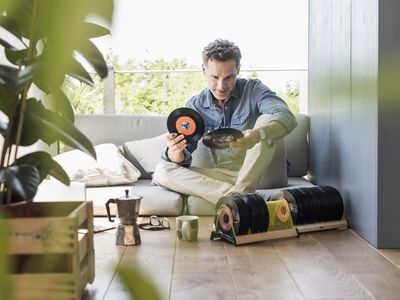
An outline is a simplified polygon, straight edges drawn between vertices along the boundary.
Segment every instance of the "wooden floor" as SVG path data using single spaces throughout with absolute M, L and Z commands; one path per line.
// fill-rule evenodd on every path
M 128 265 L 141 268 L 155 283 L 164 299 L 321 299 L 400 299 L 400 250 L 384 250 L 378 251 L 349 229 L 302 234 L 299 238 L 291 238 L 245 245 L 238 247 L 218 241 L 209 241 L 210 233 L 212 229 L 212 217 L 200 218 L 199 238 L 197 242 L 178 241 L 175 236 L 175 218 L 169 218 L 173 227 L 170 231 L 141 231 L 142 245 L 125 247 L 115 245 L 115 232 L 111 231 L 95 234 L 96 277 L 94 283 L 87 286 L 83 299 L 129 299 L 126 289 L 118 280 L 115 274 L 119 265 Z M 95 219 L 95 223 L 108 221 Z

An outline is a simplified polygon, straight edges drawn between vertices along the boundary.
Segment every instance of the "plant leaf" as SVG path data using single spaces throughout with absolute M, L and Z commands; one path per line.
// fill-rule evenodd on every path
M 18 50 L 14 48 L 15 49 L 5 49 L 5 53 L 8 60 L 12 63 L 16 65 L 25 65 L 26 63 L 27 53 L 27 49 Z
M 4 136 L 6 132 L 8 125 L 9 124 L 0 120 L 0 131 L 1 135 L 3 135 Z
M 82 150 L 90 155 L 94 158 L 96 158 L 96 153 L 92 144 L 88 138 L 84 135 L 74 126 L 72 122 L 47 109 L 45 109 L 41 115 L 32 114 L 31 116 L 32 120 L 40 126 L 43 130 L 43 134 L 41 139 L 48 144 L 50 144 L 58 140 L 76 149 Z
M 67 119 L 73 123 L 74 121 L 74 111 L 72 107 L 71 103 L 68 98 L 65 94 L 61 89 L 56 89 L 55 92 L 50 95 L 49 100 L 52 104 L 52 111 L 56 112 Z
M 16 163 L 18 165 L 31 165 L 36 167 L 39 172 L 40 183 L 45 178 L 50 171 L 51 170 L 52 162 L 52 158 L 50 154 L 44 151 L 38 151 L 36 152 L 30 153 L 26 155 L 19 158 Z
M 18 23 L 12 18 L 2 15 L 0 15 L 0 26 L 4 28 L 6 30 L 11 33 L 16 37 L 21 40 L 22 39 L 21 34 L 21 32 Z
M 117 272 L 118 276 L 129 292 L 131 299 L 151 300 L 155 300 L 162 299 L 158 291 L 152 282 L 146 277 L 143 274 L 138 268 L 137 266 L 131 266 L 129 267 L 120 265 Z
M 6 115 L 7 113 L 8 116 L 11 111 L 13 105 L 17 100 L 17 94 L 16 96 L 17 90 L 14 88 L 10 88 L 10 86 L 2 85 L 0 85 L 0 111 L 3 111 Z
M 86 22 L 84 24 L 84 28 L 83 32 L 85 37 L 92 38 L 99 37 L 110 34 L 110 30 L 100 25 L 94 23 Z
M 38 115 L 38 116 L 42 115 L 44 108 L 42 102 L 34 98 L 29 98 L 31 99 L 27 99 L 25 110 L 24 120 L 21 137 L 20 144 L 22 146 L 27 146 L 31 145 L 40 139 L 43 133 L 43 128 L 39 125 L 32 119 L 32 115 Z M 12 131 L 12 141 L 14 145 L 16 143 L 17 129 L 20 117 L 20 111 L 19 109 L 15 116 Z
M 5 9 L 7 13 L 6 19 L 4 22 L 4 27 L 10 32 L 21 40 L 23 37 L 28 38 L 31 32 L 32 24 L 31 22 L 33 9 L 33 1 L 19 0 L 12 0 L 7 3 Z
M 68 175 L 64 170 L 60 164 L 54 160 L 52 160 L 52 165 L 49 174 L 50 175 L 57 179 L 66 185 L 70 185 L 70 180 Z
M 91 13 L 100 17 L 104 20 L 111 24 L 113 15 L 113 0 L 88 0 L 89 5 L 90 5 L 89 9 Z
M 0 182 L 4 183 L 7 188 L 12 190 L 13 193 L 19 196 L 23 200 L 28 200 L 33 198 L 37 191 L 38 186 L 40 183 L 40 177 L 38 169 L 34 166 L 30 165 L 15 165 L 1 169 L 0 170 Z
M 9 49 L 16 50 L 16 48 L 3 39 L 0 38 L 0 46 L 1 44 L 4 48 Z
M 0 84 L 10 85 L 12 86 L 16 86 L 17 78 L 19 70 L 10 66 L 0 65 Z
M 90 75 L 82 65 L 75 59 L 71 60 L 70 69 L 67 74 L 75 78 L 81 82 L 83 82 L 89 85 L 89 86 L 93 86 L 95 84 L 94 83 Z
M 42 91 L 47 94 L 50 94 L 51 92 L 51 88 L 45 81 L 41 79 L 37 76 L 36 76 L 33 81 L 34 85 L 36 85 L 36 87 Z
M 87 39 L 82 39 L 82 40 L 77 50 L 87 61 L 95 70 L 97 74 L 99 74 L 101 78 L 105 78 L 107 75 L 108 71 L 106 63 L 103 56 L 96 46 L 89 40 Z
M 39 68 L 38 64 L 32 64 L 23 69 L 19 71 L 17 78 L 17 86 L 21 87 L 27 83 L 32 81 L 34 77 L 39 69 Z

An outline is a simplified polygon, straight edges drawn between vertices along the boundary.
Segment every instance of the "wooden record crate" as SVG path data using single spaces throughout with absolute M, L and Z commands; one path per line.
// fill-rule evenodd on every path
M 8 252 L 11 263 L 11 270 L 10 275 L 13 288 L 13 299 L 79 299 L 87 283 L 92 283 L 94 279 L 93 216 L 93 202 L 70 202 L 35 202 L 7 207 L 5 211 L 7 225 L 9 230 L 9 245 Z

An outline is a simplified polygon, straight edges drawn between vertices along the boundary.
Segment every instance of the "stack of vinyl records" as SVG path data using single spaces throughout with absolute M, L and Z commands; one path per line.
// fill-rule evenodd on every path
M 248 194 L 246 195 L 222 197 L 217 203 L 214 221 L 216 228 L 225 234 L 232 234 L 235 236 L 239 236 L 249 234 L 261 233 L 269 231 L 283 230 L 286 229 L 293 228 L 293 223 L 290 209 L 287 201 L 283 199 L 267 202 L 260 196 L 256 194 Z
M 267 206 L 264 200 L 259 195 L 253 194 L 249 194 L 247 195 L 222 197 L 218 202 L 216 206 L 216 211 L 214 217 L 214 222 L 217 228 L 226 234 L 243 235 L 251 233 L 259 233 L 268 231 L 269 221 L 269 215 Z
M 325 222 L 341 220 L 343 216 L 344 208 L 343 200 L 339 192 L 334 188 L 330 186 L 315 186 L 313 187 L 309 187 L 289 189 L 284 191 L 284 197 L 289 203 L 290 208 L 294 224 L 297 225 L 308 224 L 320 222 Z

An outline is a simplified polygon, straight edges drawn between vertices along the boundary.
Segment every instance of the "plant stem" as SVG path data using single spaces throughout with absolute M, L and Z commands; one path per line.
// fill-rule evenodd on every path
M 20 144 L 21 140 L 25 114 L 27 96 L 31 83 L 27 82 L 22 90 L 20 99 L 21 103 L 20 114 L 19 120 L 17 128 L 15 145 L 16 147 L 14 155 L 14 161 L 16 160 L 18 152 L 18 148 Z M 27 53 L 27 66 L 32 62 L 35 55 L 36 46 L 37 42 L 36 37 L 38 12 L 37 1 L 33 1 L 33 4 L 31 22 L 30 40 L 29 47 Z
M 18 150 L 21 140 L 22 132 L 23 128 L 27 97 L 31 82 L 27 82 L 22 88 L 17 90 L 16 97 L 11 112 L 8 116 L 8 125 L 5 136 L 0 162 L 0 168 L 5 168 L 10 166 L 10 160 L 12 165 L 17 159 Z M 27 59 L 25 67 L 30 65 L 34 60 L 36 49 L 37 40 L 36 38 L 38 11 L 37 1 L 33 1 L 33 5 L 31 21 L 31 28 L 29 41 L 29 45 L 27 53 Z M 7 188 L 5 184 L 0 184 L 0 203 L 4 204 L 11 203 L 12 189 Z M 11 162 L 13 139 L 12 134 L 14 125 L 16 125 L 15 150 L 13 159 Z M 18 124 L 15 124 L 16 116 L 19 114 Z M 20 65 L 19 71 L 21 71 L 23 65 Z M 5 195 L 7 199 L 4 199 Z

